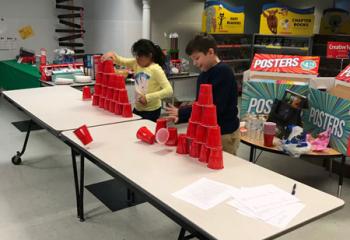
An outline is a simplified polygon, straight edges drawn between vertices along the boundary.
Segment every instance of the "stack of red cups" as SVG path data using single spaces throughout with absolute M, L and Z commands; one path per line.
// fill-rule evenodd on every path
M 213 103 L 212 89 L 212 85 L 208 84 L 201 84 L 198 99 L 199 100 L 192 105 L 192 111 L 187 130 L 186 137 L 186 142 L 189 154 L 192 158 L 198 158 L 200 162 L 207 163 L 209 168 L 214 169 L 222 169 L 223 167 L 222 145 L 221 140 L 221 130 L 217 123 L 216 107 Z M 180 147 L 184 150 L 183 141 L 179 141 Z
M 96 79 L 95 88 L 94 86 L 95 93 L 93 97 L 93 105 L 99 107 L 123 117 L 129 118 L 133 116 L 132 112 L 132 108 L 128 98 L 128 94 L 126 89 L 124 76 L 120 75 L 117 75 L 114 70 L 113 60 L 106 60 L 106 61 L 98 63 L 97 68 Z

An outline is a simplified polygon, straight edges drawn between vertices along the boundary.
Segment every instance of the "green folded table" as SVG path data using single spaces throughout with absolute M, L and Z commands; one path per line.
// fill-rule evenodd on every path
M 20 64 L 15 60 L 8 60 L 4 61 L 0 61 L 0 89 L 11 90 L 18 89 L 31 88 L 40 87 L 40 77 L 41 77 L 40 73 L 36 67 L 29 64 Z

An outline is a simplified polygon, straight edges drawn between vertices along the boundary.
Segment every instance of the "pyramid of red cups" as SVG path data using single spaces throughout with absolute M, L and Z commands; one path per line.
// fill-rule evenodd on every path
M 193 103 L 191 116 L 188 125 L 186 134 L 179 134 L 177 148 L 177 153 L 182 154 L 189 154 L 190 157 L 197 158 L 201 162 L 206 163 L 209 168 L 214 169 L 223 169 L 223 158 L 221 138 L 221 130 L 217 123 L 216 107 L 213 103 L 212 89 L 212 85 L 208 84 L 201 84 L 198 99 L 198 101 Z
M 129 118 L 133 116 L 132 111 L 132 107 L 129 101 L 127 92 L 125 84 L 125 80 L 124 76 L 115 74 L 113 61 L 108 60 L 106 61 L 97 63 L 97 70 L 95 78 L 96 82 L 94 88 L 94 92 L 92 104 L 94 106 L 102 108 L 108 111 L 117 115 L 121 115 L 122 117 Z

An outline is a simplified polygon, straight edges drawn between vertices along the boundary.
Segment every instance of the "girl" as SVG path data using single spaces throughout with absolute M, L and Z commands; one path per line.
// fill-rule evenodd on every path
M 155 121 L 159 118 L 161 110 L 161 99 L 171 96 L 173 94 L 173 90 L 162 68 L 165 63 L 165 57 L 161 49 L 151 41 L 146 39 L 141 39 L 134 43 L 131 50 L 135 58 L 126 58 L 119 56 L 113 52 L 107 52 L 102 57 L 102 62 L 108 59 L 112 59 L 115 64 L 122 65 L 134 70 L 135 76 L 136 103 L 133 112 L 145 119 Z

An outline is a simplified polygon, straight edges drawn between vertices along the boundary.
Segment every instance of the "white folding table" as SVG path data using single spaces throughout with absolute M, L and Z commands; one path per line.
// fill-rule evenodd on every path
M 70 146 L 82 155 L 81 161 L 87 158 L 113 176 L 122 180 L 129 186 L 145 196 L 150 203 L 200 239 L 219 239 L 223 240 L 240 239 L 250 240 L 255 239 L 265 239 L 274 238 L 338 209 L 345 205 L 343 200 L 261 167 L 235 156 L 224 153 L 224 170 L 214 170 L 207 168 L 206 164 L 201 163 L 196 159 L 191 158 L 187 155 L 180 155 L 175 152 L 176 148 L 157 144 L 149 145 L 136 139 L 136 132 L 140 127 L 145 126 L 154 131 L 155 123 L 144 120 L 89 128 L 94 140 L 91 144 L 86 147 L 81 144 L 72 131 L 64 131 L 61 136 Z M 281 229 L 258 220 L 241 215 L 224 202 L 209 210 L 203 210 L 176 198 L 171 194 L 204 177 L 237 187 L 247 186 L 246 187 L 271 184 L 290 192 L 296 182 L 298 186 L 296 195 L 306 206 L 285 228 Z M 83 194 L 77 200 L 83 217 Z M 84 185 L 83 179 L 79 190 L 83 191 Z M 81 167 L 81 179 L 85 178 Z

